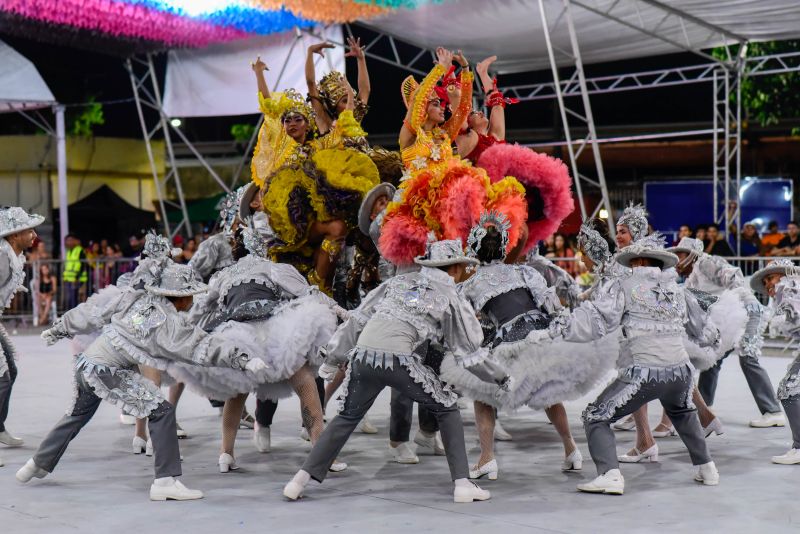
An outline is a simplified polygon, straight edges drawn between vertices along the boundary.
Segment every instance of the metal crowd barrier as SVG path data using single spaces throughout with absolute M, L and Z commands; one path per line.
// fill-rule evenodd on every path
M 75 301 L 82 302 L 89 296 L 110 284 L 115 284 L 119 276 L 134 269 L 137 262 L 131 258 L 101 258 L 81 261 L 87 275 L 86 284 L 79 284 L 77 288 L 77 299 L 70 299 L 63 280 L 64 261 L 59 259 L 47 260 L 37 260 L 26 264 L 26 286 L 28 292 L 17 294 L 8 309 L 3 312 L 3 319 L 16 321 L 24 326 L 34 326 L 51 323 L 55 318 L 69 309 Z M 777 257 L 725 257 L 726 261 L 742 269 L 744 275 L 749 276 Z M 55 276 L 55 290 L 50 306 L 45 306 L 45 296 L 39 292 L 40 284 L 40 270 L 46 265 Z M 580 256 L 566 258 L 549 258 L 576 276 L 586 270 L 580 263 Z M 791 257 L 794 262 L 800 264 L 800 257 Z

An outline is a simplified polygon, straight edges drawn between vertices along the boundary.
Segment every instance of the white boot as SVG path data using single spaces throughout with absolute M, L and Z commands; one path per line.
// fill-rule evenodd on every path
M 253 434 L 253 439 L 256 450 L 261 453 L 268 453 L 271 449 L 271 432 L 270 427 L 266 427 L 256 426 L 255 430 Z
M 179 481 L 172 477 L 156 478 L 151 486 L 149 496 L 151 501 L 182 500 L 194 500 L 203 498 L 203 493 L 198 490 L 192 490 L 186 487 Z
M 498 441 L 512 441 L 513 437 L 502 427 L 499 420 L 495 421 L 494 435 L 494 439 Z
M 239 469 L 239 467 L 236 463 L 235 458 L 231 455 L 227 453 L 224 453 L 220 455 L 218 462 L 219 468 L 220 473 L 226 473 L 230 471 L 234 471 Z
M 356 426 L 356 431 L 366 434 L 377 434 L 378 430 L 369 420 L 366 415 L 365 415 L 359 423 L 357 427 Z
M 21 439 L 11 435 L 8 431 L 0 432 L 0 443 L 10 447 L 21 447 L 25 442 Z
M 302 496 L 304 489 L 310 479 L 310 474 L 303 470 L 299 470 L 295 475 L 286 485 L 283 491 L 283 495 L 290 500 L 297 500 Z
M 148 442 L 144 439 L 138 436 L 134 436 L 132 443 L 132 452 L 137 455 L 140 454 L 145 453 L 147 449 L 147 444 Z
M 782 455 L 772 457 L 772 462 L 776 464 L 791 465 L 800 464 L 800 449 L 792 448 L 786 453 Z
M 148 439 L 146 443 L 145 451 L 145 455 L 149 457 L 153 456 L 154 452 L 152 441 L 151 439 Z
M 694 478 L 697 481 L 709 486 L 715 486 L 719 484 L 719 473 L 713 461 L 708 463 L 700 465 L 697 473 Z
M 29 459 L 25 465 L 16 472 L 16 479 L 22 483 L 27 483 L 33 478 L 44 478 L 48 473 L 48 472 L 36 465 L 33 459 Z
M 486 475 L 489 480 L 497 480 L 498 476 L 498 464 L 495 457 L 492 460 L 480 466 L 476 465 L 469 471 L 469 479 L 478 479 Z
M 393 456 L 394 461 L 401 464 L 415 464 L 419 463 L 419 459 L 415 452 L 408 442 L 403 442 L 394 447 L 390 446 L 390 450 Z
M 579 484 L 577 487 L 578 490 L 583 492 L 622 495 L 624 492 L 624 479 L 619 469 L 612 469 L 604 474 L 599 476 L 589 483 Z
M 433 454 L 440 456 L 445 455 L 445 450 L 441 439 L 440 432 L 436 432 L 431 435 L 427 435 L 423 430 L 419 430 L 415 433 L 414 443 L 420 447 L 430 449 Z
M 567 456 L 562 464 L 562 471 L 580 471 L 582 467 L 583 458 L 581 453 L 577 447 L 576 447 L 572 453 L 568 456 Z
M 455 481 L 454 494 L 454 503 L 470 503 L 474 501 L 485 501 L 490 499 L 491 495 L 489 491 L 481 489 L 478 485 L 466 479 L 459 479 Z
M 782 412 L 775 413 L 765 413 L 757 419 L 749 421 L 749 426 L 757 428 L 781 427 L 785 426 L 785 418 Z

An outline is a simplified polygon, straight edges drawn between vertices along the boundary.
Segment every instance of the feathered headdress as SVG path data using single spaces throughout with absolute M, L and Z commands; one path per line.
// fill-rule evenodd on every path
M 491 227 L 496 228 L 501 236 L 501 249 L 503 257 L 506 255 L 509 238 L 509 232 L 511 224 L 506 216 L 496 211 L 482 212 L 478 223 L 470 231 L 467 241 L 467 252 L 470 257 L 477 257 L 478 251 L 480 250 L 483 238 L 488 234 L 487 230 Z
M 314 132 L 318 131 L 313 110 L 300 93 L 293 89 L 289 89 L 284 92 L 273 93 L 269 99 L 264 99 L 263 104 L 279 115 L 282 122 L 287 117 L 294 114 L 298 114 L 304 117 L 309 123 L 310 130 Z

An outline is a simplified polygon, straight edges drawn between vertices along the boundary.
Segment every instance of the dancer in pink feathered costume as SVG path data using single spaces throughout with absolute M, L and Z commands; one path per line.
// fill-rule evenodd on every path
M 476 69 L 486 96 L 485 104 L 491 110 L 488 118 L 480 110 L 472 110 L 467 117 L 465 126 L 456 138 L 459 155 L 487 171 L 493 184 L 509 176 L 513 176 L 524 186 L 528 212 L 526 241 L 509 252 L 507 261 L 512 264 L 520 255 L 524 255 L 541 240 L 555 232 L 574 207 L 571 191 L 571 181 L 567 167 L 560 160 L 515 144 L 505 144 L 505 107 L 518 101 L 514 99 L 507 98 L 498 90 L 496 80 L 489 77 L 488 68 L 498 58 L 491 56 L 477 64 Z

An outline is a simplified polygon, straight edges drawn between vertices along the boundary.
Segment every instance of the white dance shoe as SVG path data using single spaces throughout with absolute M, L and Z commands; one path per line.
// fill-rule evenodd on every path
M 440 456 L 445 455 L 445 451 L 443 443 L 441 439 L 440 432 L 436 432 L 432 435 L 428 436 L 420 430 L 416 432 L 414 439 L 415 444 L 428 450 L 434 454 Z
M 156 478 L 150 488 L 149 496 L 151 501 L 159 501 L 176 500 L 180 501 L 202 499 L 204 495 L 200 490 L 192 490 L 186 487 L 179 481 L 172 477 Z
M 708 486 L 714 486 L 719 485 L 719 473 L 713 461 L 708 463 L 698 466 L 698 471 L 694 478 L 694 480 Z
M 779 412 L 775 413 L 766 413 L 757 419 L 749 421 L 749 427 L 759 428 L 780 427 L 785 426 L 785 418 L 783 412 Z
M 294 476 L 284 487 L 283 492 L 284 497 L 290 500 L 296 500 L 302 497 L 305 487 L 310 480 L 310 475 L 306 472 L 300 469 Z
M 618 461 L 624 463 L 637 463 L 645 461 L 654 462 L 658 462 L 658 448 L 657 444 L 644 451 L 640 451 L 635 447 L 627 453 L 622 455 L 618 455 Z
M 674 436 L 678 435 L 673 426 L 667 426 L 660 424 L 656 428 L 651 431 L 654 438 L 665 438 Z M 666 428 L 666 430 L 655 430 L 658 428 Z
M 121 412 L 119 416 L 119 418 L 120 424 L 124 425 L 129 426 L 135 425 L 136 421 L 136 419 L 134 416 Z
M 394 462 L 402 464 L 415 464 L 419 463 L 419 459 L 415 452 L 408 442 L 403 442 L 395 447 L 389 446 Z
M 621 495 L 624 493 L 624 479 L 619 469 L 612 469 L 604 474 L 599 476 L 589 483 L 579 484 L 577 488 L 581 492 Z
M 703 427 L 703 433 L 706 438 L 710 436 L 713 433 L 718 436 L 724 434 L 724 429 L 722 424 L 719 418 L 715 417 L 707 426 Z
M 145 451 L 145 455 L 149 457 L 153 456 L 154 452 L 152 440 L 148 439 L 146 443 Z
M 19 447 L 24 444 L 24 440 L 23 440 L 12 435 L 7 431 L 2 431 L 4 432 L 0 432 L 0 443 L 1 443 L 9 447 Z
M 498 476 L 498 464 L 495 458 L 490 461 L 480 466 L 476 465 L 469 470 L 469 479 L 478 479 L 486 475 L 489 480 L 497 480 Z
M 348 465 L 346 462 L 342 462 L 337 459 L 333 462 L 329 468 L 329 472 L 331 472 L 336 473 L 345 471 L 348 467 Z
M 570 455 L 566 457 L 562 464 L 562 471 L 580 471 L 582 468 L 583 459 L 582 455 L 579 450 L 576 448 Z
M 1 457 L 0 459 L 0 467 L 3 467 L 5 465 Z
M 365 415 L 359 423 L 357 427 L 356 426 L 356 431 L 366 434 L 377 434 L 378 430 L 369 420 L 366 415 Z
M 181 424 L 176 423 L 176 434 L 178 439 L 184 439 L 188 438 L 188 433 L 179 425 Z
M 33 478 L 43 478 L 47 476 L 48 472 L 36 465 L 33 459 L 29 459 L 24 466 L 17 471 L 16 478 L 20 483 L 27 483 Z
M 239 469 L 239 467 L 236 463 L 235 458 L 231 455 L 227 453 L 224 453 L 220 455 L 218 462 L 219 468 L 220 473 L 226 473 L 230 471 L 234 471 Z
M 800 449 L 792 448 L 786 453 L 782 455 L 772 457 L 771 461 L 776 464 L 789 465 L 793 465 L 800 464 Z
M 245 410 L 240 420 L 239 425 L 240 428 L 253 429 L 255 424 L 255 418 L 249 413 Z
M 305 427 L 301 427 L 300 437 L 305 441 L 311 442 L 310 441 L 310 436 L 307 429 Z
M 512 441 L 513 439 L 512 435 L 505 430 L 501 425 L 499 420 L 495 420 L 494 439 L 497 441 Z
M 632 415 L 630 415 L 612 424 L 611 428 L 618 431 L 631 431 L 635 430 L 635 422 Z
M 134 436 L 132 443 L 132 452 L 137 455 L 145 453 L 147 448 L 148 441 L 138 436 Z
M 476 501 L 485 501 L 490 499 L 491 495 L 489 491 L 481 489 L 477 484 L 468 481 L 464 479 L 456 481 L 453 498 L 455 503 L 470 503 Z
M 257 426 L 253 434 L 253 439 L 256 450 L 261 453 L 268 453 L 271 449 L 271 431 L 270 427 L 265 427 Z

